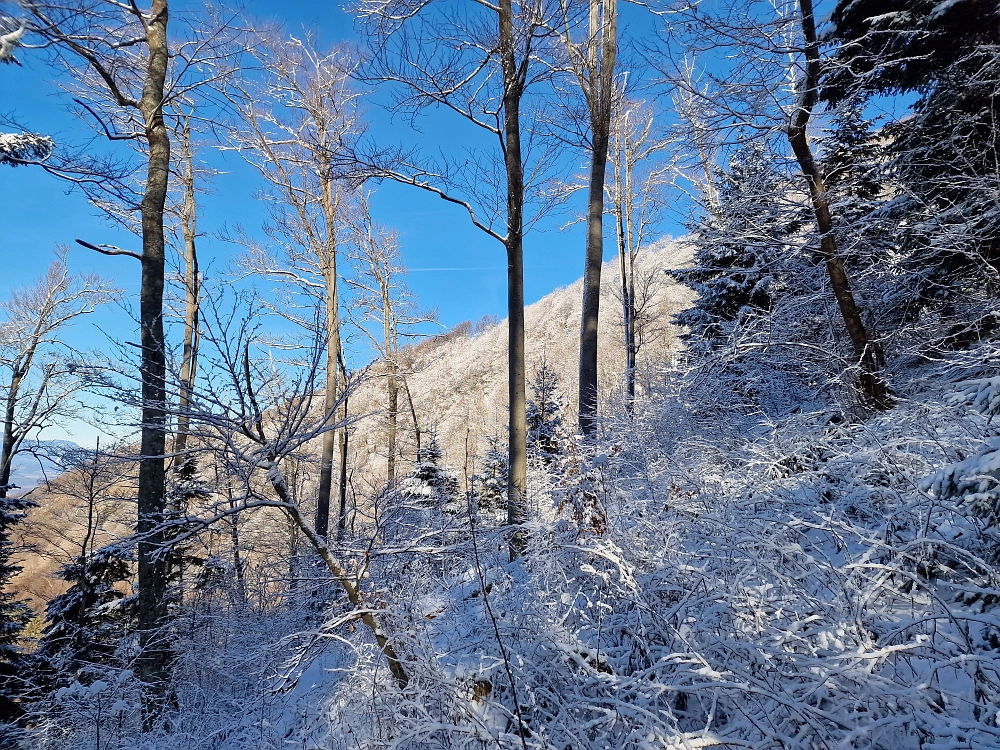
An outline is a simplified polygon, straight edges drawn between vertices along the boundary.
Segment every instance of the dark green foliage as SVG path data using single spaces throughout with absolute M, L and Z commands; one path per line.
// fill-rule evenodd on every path
M 773 159 L 761 144 L 754 142 L 741 147 L 730 158 L 728 168 L 718 178 L 718 205 L 691 228 L 695 247 L 694 264 L 688 268 L 668 271 L 668 275 L 696 291 L 699 296 L 694 306 L 678 314 L 675 321 L 688 328 L 687 339 L 694 349 L 713 349 L 732 333 L 735 324 L 748 315 L 770 312 L 777 296 L 783 293 L 785 279 L 780 267 L 792 244 L 791 235 L 801 226 L 781 197 L 791 188 L 788 181 L 773 165 Z
M 11 539 L 12 527 L 23 519 L 27 510 L 37 504 L 25 499 L 5 497 L 0 499 L 0 724 L 17 717 L 20 713 L 15 700 L 23 690 L 18 678 L 23 667 L 24 655 L 18 645 L 18 641 L 26 625 L 32 618 L 32 613 L 26 604 L 18 598 L 16 593 L 7 590 L 12 578 L 22 569 L 10 561 L 15 548 Z
M 840 1 L 833 14 L 830 41 L 840 44 L 824 84 L 824 97 L 830 102 L 904 92 L 918 94 L 910 115 L 884 127 L 889 172 L 897 186 L 880 215 L 901 229 L 902 268 L 911 303 L 919 307 L 938 302 L 949 302 L 980 286 L 985 278 L 993 278 L 1000 259 L 1000 207 L 997 202 L 997 124 L 1000 108 L 996 101 L 1000 75 L 997 47 L 1000 42 L 1000 13 L 996 1 L 962 0 L 955 2 L 880 0 Z
M 71 584 L 67 591 L 51 600 L 47 608 L 47 623 L 34 656 L 51 679 L 76 679 L 84 683 L 92 678 L 88 673 L 99 674 L 100 668 L 113 664 L 115 652 L 131 628 L 134 617 L 134 602 L 115 586 L 131 578 L 131 555 L 113 546 L 97 550 L 91 557 L 63 566 L 58 576 Z
M 507 503 L 507 488 L 509 473 L 509 461 L 504 442 L 495 436 L 489 440 L 487 448 L 480 462 L 480 470 L 476 476 L 474 489 L 477 508 L 483 510 L 500 511 L 506 509 Z

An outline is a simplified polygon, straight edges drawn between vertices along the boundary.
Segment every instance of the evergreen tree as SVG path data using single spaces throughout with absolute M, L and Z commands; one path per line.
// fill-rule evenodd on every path
M 789 188 L 788 180 L 773 166 L 763 144 L 752 142 L 736 150 L 729 160 L 728 169 L 719 176 L 716 193 L 718 205 L 691 228 L 695 246 L 694 262 L 691 267 L 667 272 L 671 277 L 692 288 L 699 296 L 694 306 L 678 314 L 674 321 L 689 329 L 685 337 L 693 349 L 712 349 L 732 333 L 737 323 L 748 315 L 769 313 L 777 295 L 781 294 L 785 283 L 780 267 L 783 256 L 787 255 L 789 236 L 802 225 L 779 199 Z
M 25 656 L 17 644 L 25 627 L 32 617 L 31 611 L 25 603 L 17 598 L 17 594 L 8 590 L 11 580 L 22 569 L 10 561 L 15 548 L 11 539 L 12 528 L 25 517 L 25 512 L 37 504 L 25 499 L 2 497 L 0 501 L 0 723 L 16 718 L 20 713 L 15 700 L 22 689 L 18 679 Z
M 458 512 L 462 510 L 456 502 L 459 494 L 459 482 L 455 476 L 441 466 L 442 454 L 435 435 L 431 433 L 428 440 L 423 443 L 414 468 L 401 484 L 399 493 L 425 509 L 442 510 L 450 512 Z
M 495 436 L 489 439 L 487 448 L 480 462 L 480 471 L 476 474 L 474 483 L 476 503 L 479 510 L 501 511 L 506 508 L 506 498 L 509 469 L 508 457 L 504 446 L 499 438 Z
M 527 442 L 529 453 L 549 461 L 552 457 L 563 453 L 566 434 L 562 416 L 564 401 L 559 391 L 559 381 L 557 373 L 544 360 L 536 370 L 528 385 L 533 397 L 528 401 L 526 413 L 527 427 Z
M 73 679 L 86 684 L 100 676 L 102 667 L 112 666 L 115 652 L 131 628 L 135 614 L 132 600 L 124 595 L 115 585 L 131 579 L 131 557 L 122 550 L 114 547 L 104 547 L 88 557 L 63 566 L 58 573 L 59 577 L 71 584 L 68 590 L 50 601 L 47 608 L 47 623 L 34 655 L 44 673 L 50 680 Z
M 936 0 L 840 0 L 832 15 L 831 41 L 838 43 L 837 62 L 825 79 L 824 96 L 830 102 L 910 91 L 918 93 L 911 115 L 888 125 L 884 130 L 891 173 L 898 184 L 882 212 L 900 228 L 909 303 L 919 306 L 943 302 L 948 305 L 982 284 L 983 277 L 993 277 L 1000 264 L 1000 205 L 996 200 L 996 165 L 1000 159 L 996 127 L 1000 110 L 995 94 L 1000 83 L 1000 63 L 995 52 L 1000 40 L 1000 10 L 994 0 L 943 3 Z

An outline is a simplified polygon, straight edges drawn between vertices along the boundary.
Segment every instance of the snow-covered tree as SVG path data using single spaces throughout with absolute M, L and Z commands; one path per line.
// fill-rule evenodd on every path
M 431 510 L 454 512 L 463 512 L 464 506 L 459 503 L 459 482 L 455 475 L 442 466 L 442 453 L 437 441 L 436 434 L 432 432 L 422 444 L 416 464 L 413 469 L 400 485 L 400 494 L 414 505 Z
M 499 438 L 493 436 L 488 441 L 487 447 L 479 463 L 479 472 L 475 475 L 474 484 L 474 490 L 477 508 L 481 510 L 500 511 L 506 507 L 506 494 L 509 466 L 507 454 L 504 446 Z
M 0 496 L 0 722 L 18 713 L 13 699 L 22 691 L 23 686 L 18 678 L 22 676 L 24 655 L 18 644 L 22 632 L 33 615 L 27 604 L 8 588 L 12 578 L 22 569 L 10 559 L 16 548 L 12 538 L 13 527 L 24 519 L 26 510 L 35 505 L 31 500 Z
M 134 625 L 135 601 L 123 593 L 121 585 L 132 577 L 132 554 L 113 545 L 101 548 L 92 554 L 64 566 L 58 571 L 58 577 L 71 584 L 66 592 L 55 597 L 49 602 L 46 611 L 47 622 L 33 656 L 47 679 L 59 683 L 76 680 L 86 685 L 104 675 L 106 669 L 114 666 L 114 654 Z
M 528 402 L 526 414 L 527 420 L 529 453 L 536 457 L 548 460 L 562 452 L 567 435 L 567 430 L 563 423 L 564 400 L 559 391 L 559 379 L 557 373 L 544 359 L 534 373 L 528 385 L 532 395 Z
M 729 159 L 728 169 L 718 175 L 716 189 L 717 211 L 707 212 L 693 228 L 694 263 L 688 268 L 667 271 L 669 275 L 692 288 L 699 295 L 695 305 L 676 316 L 676 322 L 688 328 L 685 338 L 694 350 L 709 350 L 723 344 L 745 318 L 768 313 L 785 287 L 783 262 L 793 244 L 792 235 L 802 224 L 802 219 L 789 211 L 789 205 L 781 198 L 790 188 L 788 181 L 775 167 L 773 156 L 759 142 L 751 142 L 736 150 Z

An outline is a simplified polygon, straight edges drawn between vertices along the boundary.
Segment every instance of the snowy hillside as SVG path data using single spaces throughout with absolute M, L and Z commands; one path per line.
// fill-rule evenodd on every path
M 505 437 L 507 421 L 507 337 L 506 320 L 476 335 L 441 336 L 419 344 L 403 354 L 408 383 L 423 431 L 436 431 L 448 464 L 462 471 L 465 461 L 467 429 L 469 455 L 481 455 L 489 436 Z M 582 280 L 558 289 L 526 309 L 526 359 L 528 380 L 543 362 L 556 371 L 566 406 L 566 419 L 575 424 Z M 654 377 L 660 366 L 676 357 L 682 347 L 677 330 L 670 322 L 671 316 L 688 305 L 693 296 L 690 290 L 668 279 L 661 270 L 681 267 L 690 260 L 690 250 L 682 241 L 663 240 L 638 256 L 639 272 L 651 276 L 657 288 L 649 312 L 650 322 L 647 345 L 640 351 L 638 363 L 640 390 L 647 377 Z M 605 405 L 620 403 L 624 363 L 624 355 L 617 261 L 607 262 L 602 273 L 602 293 L 599 335 L 601 401 Z M 379 424 L 374 419 L 361 421 L 356 430 L 355 465 L 360 467 L 371 461 L 384 463 L 382 433 Z M 360 390 L 351 409 L 357 413 L 384 408 L 384 381 L 376 377 Z

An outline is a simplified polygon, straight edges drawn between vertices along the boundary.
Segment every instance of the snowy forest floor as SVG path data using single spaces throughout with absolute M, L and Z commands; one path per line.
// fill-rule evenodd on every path
M 418 543 L 374 546 L 367 588 L 367 604 L 381 615 L 411 679 L 401 691 L 368 631 L 336 593 L 320 588 L 311 605 L 234 608 L 221 588 L 205 587 L 177 625 L 176 707 L 160 732 L 137 739 L 138 704 L 130 676 L 62 689 L 46 707 L 32 735 L 33 747 L 264 748 L 698 748 L 994 748 L 1000 746 L 1000 636 L 995 474 L 991 442 L 1000 432 L 988 419 L 996 381 L 959 386 L 982 373 L 987 354 L 971 352 L 961 365 L 924 364 L 896 373 L 898 404 L 888 413 L 848 416 L 848 409 L 801 407 L 779 419 L 742 412 L 708 388 L 674 376 L 633 417 L 609 418 L 595 447 L 568 440 L 562 456 L 533 463 L 529 488 L 536 508 L 526 556 L 510 564 L 503 530 L 488 512 L 441 514 Z M 347 540 L 361 555 L 368 539 Z

